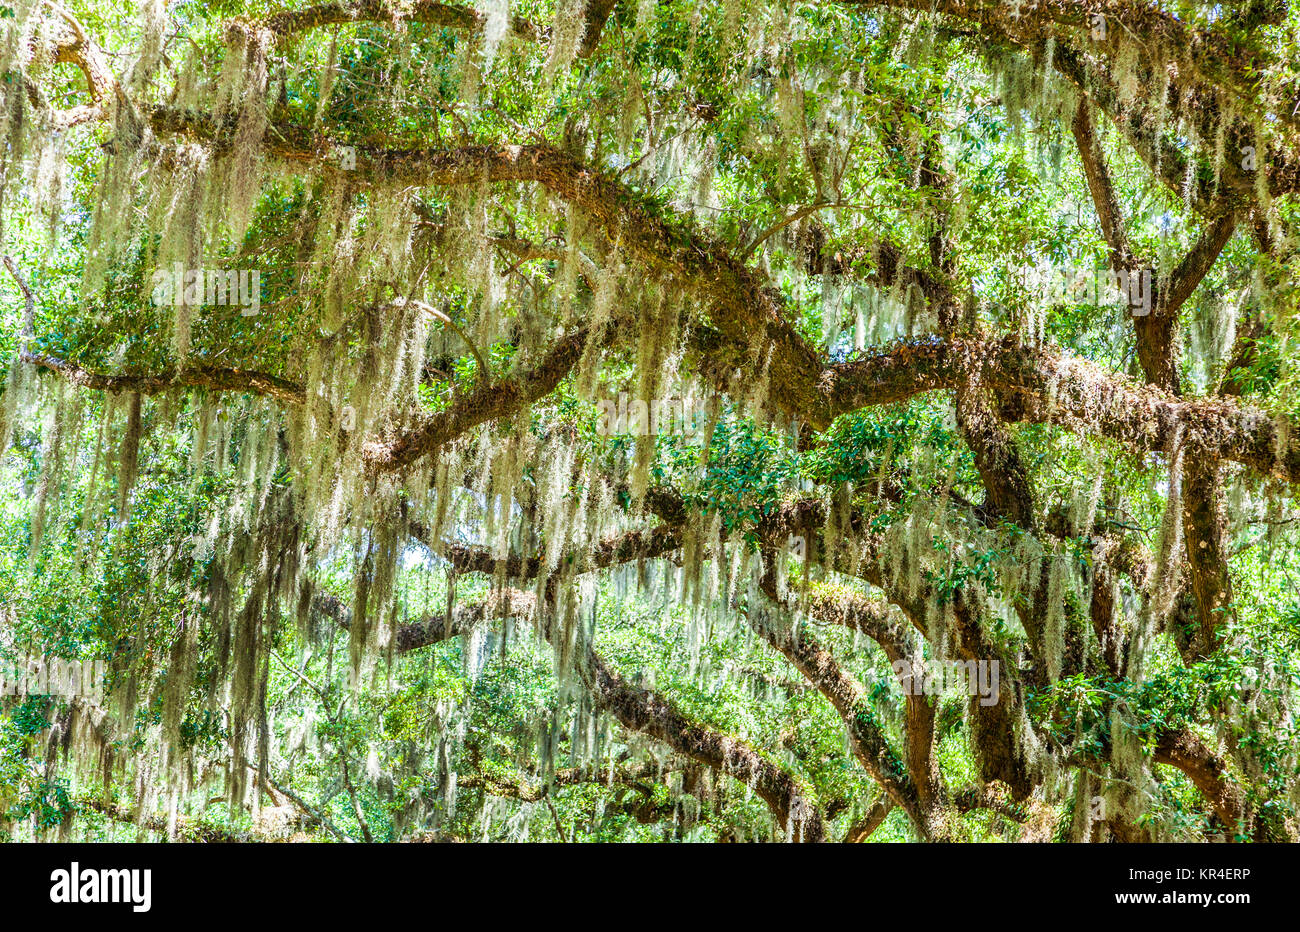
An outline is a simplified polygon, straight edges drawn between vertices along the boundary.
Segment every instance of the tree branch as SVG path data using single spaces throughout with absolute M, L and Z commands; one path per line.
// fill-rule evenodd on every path
M 222 367 L 191 363 L 174 372 L 158 374 L 115 375 L 99 373 L 51 356 L 22 352 L 19 356 L 20 360 L 59 375 L 72 384 L 89 389 L 118 393 L 132 392 L 144 395 L 158 394 L 178 388 L 246 392 L 268 396 L 285 403 L 299 405 L 306 402 L 306 392 L 299 384 L 264 373 L 231 367 Z

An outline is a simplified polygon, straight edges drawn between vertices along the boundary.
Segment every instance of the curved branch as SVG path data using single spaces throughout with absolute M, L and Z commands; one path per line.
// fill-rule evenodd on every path
M 531 368 L 492 383 L 484 384 L 458 399 L 447 409 L 425 418 L 423 423 L 391 440 L 374 440 L 367 442 L 364 451 L 366 470 L 376 473 L 390 472 L 404 468 L 475 426 L 516 412 L 551 393 L 580 359 L 587 337 L 586 330 L 580 329 L 565 335 Z
M 72 64 L 82 72 L 86 80 L 91 103 L 55 112 L 53 118 L 56 126 L 69 127 L 104 118 L 108 115 L 110 102 L 114 99 L 126 100 L 124 93 L 115 76 L 104 53 L 88 36 L 80 21 L 60 4 L 47 0 L 52 9 L 64 20 L 67 30 L 54 41 L 53 60 L 56 64 Z
M 839 665 L 831 654 L 808 631 L 782 630 L 759 606 L 750 606 L 746 615 L 751 627 L 790 662 L 833 706 L 844 724 L 855 756 L 870 776 L 880 785 L 894 804 L 901 806 L 924 837 L 933 839 L 936 829 L 934 814 L 928 810 L 937 801 L 938 779 L 930 753 L 933 740 L 933 706 L 923 697 L 910 696 L 907 735 L 908 749 L 914 752 L 912 765 L 921 769 L 909 776 L 908 769 L 890 746 L 884 731 L 875 719 L 865 687 Z M 770 569 L 761 583 L 768 597 L 782 604 Z M 911 715 L 919 701 L 927 714 Z
M 805 842 L 825 841 L 824 826 L 821 816 L 792 776 L 740 741 L 690 719 L 658 693 L 634 686 L 608 667 L 601 658 L 591 652 L 588 656 L 583 674 L 599 707 L 611 712 L 623 725 L 656 738 L 682 754 L 728 775 L 753 789 L 766 803 L 793 840 Z
M 1154 755 L 1156 762 L 1171 765 L 1182 771 L 1202 793 L 1225 826 L 1240 831 L 1245 813 L 1245 800 L 1241 790 L 1228 776 L 1226 763 L 1192 732 L 1185 729 L 1178 731 L 1164 731 L 1158 737 Z

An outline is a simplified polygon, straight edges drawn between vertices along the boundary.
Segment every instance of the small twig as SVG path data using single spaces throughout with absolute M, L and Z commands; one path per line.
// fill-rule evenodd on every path
M 25 350 L 28 342 L 34 337 L 34 296 L 29 286 L 20 273 L 16 263 L 10 255 L 4 255 L 3 259 L 6 266 L 15 280 L 24 297 L 25 303 L 22 342 L 20 350 Z
M 762 243 L 776 233 L 787 226 L 823 208 L 834 205 L 834 202 L 818 201 L 795 211 L 785 218 L 768 228 L 753 241 L 743 252 L 741 256 L 741 262 L 747 260 Z
M 462 328 L 446 313 L 420 300 L 410 300 L 411 304 L 446 324 L 457 333 L 470 349 L 478 365 L 480 378 L 485 382 L 490 378 L 490 370 L 486 360 L 474 342 Z M 400 306 L 403 300 L 399 300 L 394 303 Z
M 292 673 L 303 683 L 312 689 L 324 704 L 328 705 L 328 696 L 325 690 L 320 687 L 295 667 L 289 664 L 284 660 L 273 650 L 269 654 L 280 663 L 287 670 Z
M 564 830 L 558 813 L 548 793 L 544 796 L 544 800 L 553 817 L 558 834 L 563 842 L 568 843 L 569 841 Z
M 312 806 L 291 790 L 279 784 L 268 776 L 265 781 L 271 788 L 282 795 L 342 841 L 348 842 L 352 840 L 333 823 L 323 811 Z
M 344 784 L 351 801 L 354 812 L 366 843 L 373 843 L 373 838 L 367 821 L 360 803 L 358 795 L 351 779 L 346 744 L 340 748 L 340 758 L 342 765 Z

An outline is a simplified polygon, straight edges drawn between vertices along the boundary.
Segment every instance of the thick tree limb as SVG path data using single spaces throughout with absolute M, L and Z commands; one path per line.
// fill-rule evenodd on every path
M 643 559 L 654 559 L 682 548 L 681 528 L 670 525 L 661 525 L 649 530 L 635 530 L 599 542 L 590 552 L 568 553 L 561 555 L 557 569 L 563 569 L 575 574 L 579 574 Z M 460 572 L 480 573 L 494 576 L 503 570 L 506 580 L 522 582 L 535 579 L 545 571 L 545 555 L 533 555 L 526 558 L 514 554 L 500 561 L 489 550 L 459 545 L 437 546 L 435 542 L 427 541 L 427 531 L 415 522 L 412 526 L 412 534 L 446 559 Z
M 1245 813 L 1245 799 L 1240 789 L 1228 774 L 1226 763 L 1192 732 L 1184 729 L 1179 731 L 1164 731 L 1159 735 L 1155 751 L 1155 761 L 1171 765 L 1185 773 L 1211 805 L 1215 813 L 1225 825 L 1240 831 Z
M 1120 208 L 1103 152 L 1092 123 L 1089 98 L 1083 97 L 1079 101 L 1072 127 L 1078 150 L 1103 235 L 1110 251 L 1110 265 L 1113 270 L 1134 269 L 1134 262 Z
M 847 831 L 843 843 L 862 843 L 867 841 L 870 837 L 884 822 L 894 807 L 894 801 L 887 796 L 874 803 L 863 818 L 854 823 Z
M 53 62 L 71 64 L 81 71 L 87 81 L 87 91 L 92 103 L 77 106 L 54 114 L 53 121 L 56 126 L 68 127 L 105 118 L 114 99 L 126 100 L 124 94 L 103 52 L 87 35 L 80 21 L 68 11 L 56 4 L 50 4 L 64 20 L 67 29 L 56 41 L 53 51 Z
M 302 9 L 276 13 L 261 21 L 260 26 L 282 41 L 296 34 L 327 26 L 357 23 L 395 24 L 401 22 L 411 22 L 442 27 L 472 34 L 482 33 L 488 22 L 488 16 L 472 7 L 429 0 L 416 0 L 406 4 L 385 0 L 334 0 Z M 597 49 L 604 29 L 617 4 L 617 0 L 589 0 L 585 12 L 585 29 L 578 53 L 581 58 L 591 57 Z M 512 33 L 522 38 L 533 40 L 544 38 L 547 30 L 528 20 L 516 15 L 510 19 L 509 27 Z
M 1167 287 L 1156 303 L 1153 314 L 1160 315 L 1173 315 L 1185 304 L 1200 283 L 1212 268 L 1236 229 L 1236 217 L 1232 210 L 1226 208 L 1223 213 L 1211 221 L 1209 226 L 1171 274 Z
M 365 444 L 364 455 L 366 469 L 376 473 L 396 471 L 411 464 L 476 426 L 516 412 L 551 393 L 581 358 L 587 335 L 585 330 L 576 330 L 564 336 L 529 369 L 509 375 L 497 381 L 481 385 L 455 401 L 447 409 L 425 418 L 423 423 L 389 441 L 373 439 Z
M 167 836 L 172 833 L 167 819 L 157 816 L 147 816 L 142 819 L 129 809 L 98 797 L 79 798 L 76 803 L 79 808 L 95 812 L 113 821 L 137 826 L 151 832 Z M 236 843 L 261 840 L 257 838 L 233 833 L 222 828 L 194 821 L 177 818 L 175 837 L 182 841 L 212 843 Z
M 395 653 L 401 654 L 431 646 L 464 635 L 492 619 L 502 617 L 531 617 L 535 609 L 535 597 L 513 589 L 493 590 L 485 599 L 457 607 L 451 615 L 429 615 L 418 621 L 402 625 L 393 633 L 392 648 Z M 338 598 L 327 594 L 318 594 L 313 600 L 313 607 L 345 629 L 351 629 L 352 610 Z
M 661 764 L 650 761 L 637 764 L 595 769 L 585 768 L 566 768 L 555 771 L 546 782 L 531 782 L 525 778 L 501 777 L 484 774 L 468 774 L 458 779 L 457 785 L 462 788 L 477 787 L 492 795 L 513 798 L 530 802 L 540 801 L 554 788 L 590 784 L 607 787 L 624 786 L 645 794 L 650 793 L 653 785 L 660 782 L 665 773 L 682 769 L 684 765 L 680 763 Z
M 1182 523 L 1192 591 L 1197 605 L 1198 632 L 1185 655 L 1185 660 L 1193 662 L 1206 658 L 1221 645 L 1219 629 L 1231 619 L 1233 586 L 1228 568 L 1225 535 L 1226 520 L 1219 465 L 1213 459 L 1192 455 L 1183 459 L 1186 464 L 1183 489 Z
M 1083 433 L 1104 436 L 1138 453 L 1167 451 L 1177 429 L 1200 444 L 1207 455 L 1244 464 L 1256 472 L 1300 483 L 1300 452 L 1284 441 L 1295 432 L 1293 425 L 1227 399 L 1184 400 L 1149 387 L 1142 387 L 1085 361 L 1058 356 L 1049 349 L 1026 346 L 1011 338 L 995 342 L 920 338 L 832 367 L 828 376 L 834 399 L 831 410 L 840 413 L 868 406 L 899 402 L 931 390 L 951 390 L 977 377 L 999 400 L 998 416 L 1003 420 L 1058 424 Z
M 606 666 L 595 653 L 588 651 L 581 661 L 580 672 L 599 706 L 608 710 L 627 727 L 654 737 L 690 758 L 699 761 L 750 786 L 768 804 L 779 823 L 798 841 L 824 841 L 824 829 L 820 813 L 806 798 L 803 791 L 791 776 L 743 743 L 688 718 L 657 693 L 632 686 Z M 488 617 L 536 618 L 537 599 L 533 594 L 508 589 L 495 591 L 488 600 L 458 609 L 450 626 L 444 616 L 434 616 L 418 624 L 404 627 L 397 633 L 395 648 L 400 652 L 418 649 L 463 634 Z M 350 620 L 350 613 L 337 601 L 323 604 L 322 609 Z M 556 633 L 546 619 L 538 618 L 539 629 L 547 638 Z
M 1240 463 L 1256 472 L 1300 483 L 1300 449 L 1283 441 L 1300 433 L 1300 428 L 1230 399 L 1185 400 L 1137 386 L 1086 361 L 1057 356 L 1049 350 L 1025 346 L 1011 339 L 995 342 L 924 338 L 880 350 L 827 370 L 833 401 L 830 410 L 836 414 L 906 400 L 928 391 L 957 389 L 974 370 L 999 399 L 998 416 L 1003 420 L 1058 424 L 1078 431 L 1105 436 L 1138 454 L 1165 450 L 1178 428 L 1209 457 Z M 476 389 L 414 430 L 391 441 L 372 441 L 366 450 L 373 469 L 381 472 L 401 468 L 476 425 L 514 412 L 550 393 L 580 356 L 581 331 L 565 337 L 531 370 Z M 231 368 L 187 366 L 180 374 L 128 376 L 95 373 L 51 357 L 32 354 L 24 359 L 90 388 L 151 394 L 187 386 L 262 393 L 290 403 L 303 403 L 300 386 L 269 375 Z
M 1165 448 L 1174 421 L 1204 435 L 1206 451 L 1293 482 L 1300 481 L 1300 451 L 1278 451 L 1278 426 L 1262 413 L 1211 402 L 1176 402 L 1135 393 L 1121 379 L 1080 360 L 1069 360 L 1007 340 L 998 343 L 920 338 L 888 352 L 876 351 L 851 362 L 827 366 L 784 318 L 780 300 L 717 243 L 670 226 L 616 182 L 549 146 L 471 146 L 459 149 L 371 152 L 357 169 L 377 180 L 456 185 L 482 182 L 535 181 L 589 213 L 610 236 L 658 272 L 691 289 L 708 302 L 713 324 L 727 341 L 719 350 L 721 368 L 748 364 L 766 368 L 773 404 L 816 429 L 824 429 L 835 416 L 866 406 L 900 402 L 925 391 L 956 388 L 981 367 L 983 380 L 1004 402 L 998 416 L 1057 423 L 1101 433 L 1139 452 Z M 545 396 L 580 355 L 576 332 L 563 339 L 531 374 L 483 388 L 409 434 L 367 446 L 368 468 L 381 472 L 402 468 L 467 429 Z M 316 159 L 312 151 L 300 151 L 302 158 Z
M 24 352 L 19 355 L 21 361 L 58 374 L 72 384 L 89 389 L 115 393 L 132 392 L 147 396 L 177 389 L 205 389 L 215 391 L 235 391 L 264 395 L 285 403 L 299 405 L 306 402 L 306 392 L 301 386 L 288 380 L 264 373 L 231 367 L 220 367 L 190 362 L 178 371 L 160 374 L 115 375 L 99 373 L 47 355 Z
M 997 418 L 978 384 L 965 383 L 957 386 L 955 391 L 957 421 L 963 437 L 972 451 L 987 497 L 987 510 L 991 519 L 1004 519 L 1032 533 L 1035 528 L 1034 498 L 1027 471 L 1010 435 L 1001 421 Z
M 1202 658 L 1217 647 L 1216 631 L 1231 603 L 1231 585 L 1223 545 L 1222 493 L 1218 465 L 1212 457 L 1197 456 L 1193 460 L 1184 489 L 1183 525 L 1192 586 L 1199 610 L 1200 632 L 1186 657 L 1189 661 Z M 1151 315 L 1134 319 L 1138 358 L 1149 383 L 1177 395 L 1180 388 L 1177 346 L 1177 313 L 1211 269 L 1236 227 L 1236 217 L 1231 209 L 1225 207 L 1175 269 L 1165 287 L 1157 290 Z M 1135 264 L 1106 166 L 1090 121 L 1088 100 L 1080 101 L 1073 127 L 1093 199 L 1110 252 L 1111 267 L 1117 271 L 1133 269 Z M 1094 606 L 1094 627 L 1101 622 L 1097 615 L 1105 605 Z
M 606 26 L 618 4 L 618 0 L 587 0 L 585 12 L 585 29 L 582 41 L 578 51 L 579 57 L 586 58 L 592 56 L 598 48 Z
M 817 842 L 826 840 L 821 816 L 794 778 L 740 741 L 691 720 L 657 693 L 634 686 L 608 667 L 597 655 L 589 654 L 582 673 L 599 707 L 613 714 L 623 725 L 656 738 L 682 754 L 707 765 L 751 787 L 767 804 L 794 841 Z
M 936 804 L 940 795 L 938 776 L 932 765 L 933 709 L 923 696 L 919 698 L 929 714 L 908 715 L 908 746 L 912 759 L 907 764 L 893 751 L 883 730 L 876 720 L 865 687 L 839 665 L 832 655 L 808 631 L 780 625 L 759 606 L 749 606 L 746 615 L 751 627 L 790 662 L 833 706 L 845 725 L 854 754 L 867 772 L 889 796 L 894 803 L 904 808 L 924 838 L 932 838 L 936 828 L 930 808 Z M 764 591 L 778 605 L 783 604 L 770 569 L 763 582 Z
M 1137 343 L 1137 355 L 1148 382 L 1171 393 L 1180 393 L 1177 313 L 1212 267 L 1235 229 L 1235 216 L 1228 210 L 1213 222 L 1172 273 L 1164 288 L 1153 282 L 1155 294 L 1152 311 L 1149 315 L 1133 317 Z
M 327 26 L 365 22 L 383 24 L 410 22 L 437 26 L 473 33 L 479 32 L 486 26 L 487 16 L 471 7 L 428 0 L 416 0 L 410 3 L 399 3 L 388 0 L 336 0 L 296 10 L 290 10 L 274 14 L 261 21 L 260 25 L 281 41 L 295 34 Z M 516 17 L 511 22 L 512 32 L 531 38 L 536 38 L 537 28 L 527 21 Z M 250 25 L 235 24 L 236 28 L 256 28 Z

